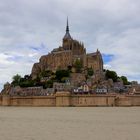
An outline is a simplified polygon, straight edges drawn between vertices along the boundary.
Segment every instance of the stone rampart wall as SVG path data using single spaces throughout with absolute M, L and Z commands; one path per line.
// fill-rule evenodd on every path
M 128 102 L 129 101 L 131 106 L 140 106 L 140 95 L 129 95 L 125 97 L 128 98 Z
M 0 103 L 1 103 L 0 105 L 7 106 L 56 106 L 56 98 L 53 96 L 36 96 L 22 97 L 14 96 L 16 97 L 3 96 L 1 99 Z
M 113 106 L 115 105 L 114 100 L 115 102 L 115 96 L 98 95 L 85 95 L 83 96 L 72 96 L 71 99 L 71 105 L 74 106 Z
M 2 104 L 2 96 L 0 96 L 0 107 Z
M 140 95 L 70 95 L 70 93 L 66 92 L 60 93 L 60 92 L 53 96 L 38 96 L 20 97 L 16 96 L 12 97 L 8 96 L 0 96 L 0 105 L 3 106 L 49 106 L 53 107 L 58 106 L 73 106 L 77 107 L 84 106 L 82 107 L 99 106 L 140 106 Z

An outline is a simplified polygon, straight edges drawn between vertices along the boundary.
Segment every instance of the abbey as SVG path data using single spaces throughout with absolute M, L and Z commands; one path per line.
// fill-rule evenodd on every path
M 99 50 L 97 48 L 97 51 L 92 53 L 86 53 L 86 49 L 84 46 L 84 44 L 72 38 L 69 31 L 68 19 L 67 18 L 66 32 L 63 38 L 62 42 L 62 46 L 59 47 L 52 50 L 51 53 L 48 54 L 41 57 L 38 63 L 35 63 L 33 66 L 31 75 L 33 79 L 36 78 L 39 73 L 46 70 L 56 71 L 58 69 L 66 69 L 70 66 L 71 67 L 73 67 L 76 60 L 79 60 L 82 64 L 83 70 L 88 69 L 86 68 L 91 68 L 94 70 L 94 74 L 101 75 L 103 72 L 103 61 L 102 56 Z

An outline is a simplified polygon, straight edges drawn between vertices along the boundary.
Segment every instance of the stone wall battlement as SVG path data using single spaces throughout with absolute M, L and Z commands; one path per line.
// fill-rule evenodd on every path
M 102 106 L 140 106 L 140 95 L 101 95 L 73 95 L 68 92 L 59 92 L 52 96 L 30 96 L 26 97 L 14 96 L 0 96 L 0 105 L 3 106 L 37 106 L 56 107 L 61 106 L 65 107 L 68 106 L 79 107 L 83 107 Z

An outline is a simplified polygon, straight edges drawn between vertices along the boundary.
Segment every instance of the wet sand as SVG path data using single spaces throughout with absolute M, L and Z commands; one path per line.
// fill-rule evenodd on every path
M 140 140 L 140 107 L 118 107 L 93 107 L 89 108 L 85 107 L 74 108 L 70 107 L 59 108 L 47 107 L 0 107 L 0 140 Z

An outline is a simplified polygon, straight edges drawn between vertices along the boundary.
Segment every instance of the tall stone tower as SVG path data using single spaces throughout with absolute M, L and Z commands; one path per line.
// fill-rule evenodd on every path
M 67 19 L 66 32 L 63 38 L 63 45 L 62 45 L 65 51 L 66 50 L 71 50 L 72 48 L 72 44 L 71 43 L 72 39 L 70 33 L 69 32 L 69 28 L 68 17 Z
M 80 59 L 83 65 L 83 67 L 86 66 L 86 49 L 84 48 L 84 44 L 78 41 L 73 39 L 70 34 L 69 29 L 68 17 L 67 19 L 66 32 L 63 38 L 62 46 L 64 50 L 71 50 L 72 54 L 72 65 L 76 59 Z

